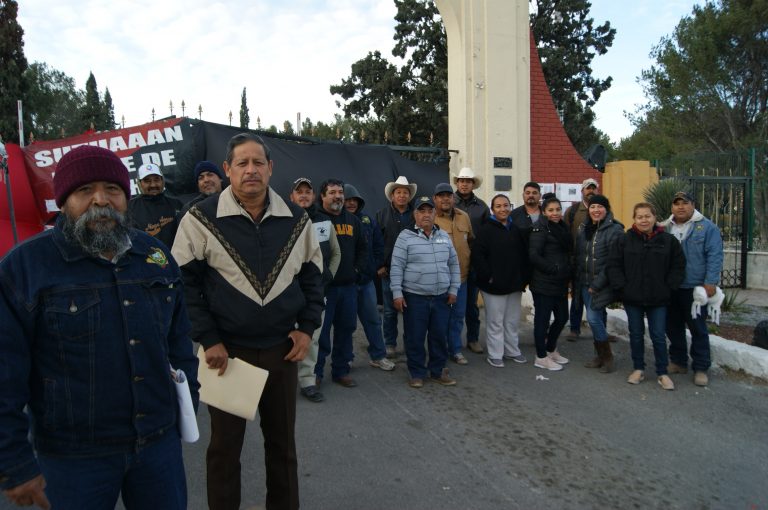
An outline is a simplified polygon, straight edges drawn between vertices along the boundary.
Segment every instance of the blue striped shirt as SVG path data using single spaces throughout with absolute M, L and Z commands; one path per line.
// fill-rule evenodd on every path
M 390 285 L 394 298 L 403 298 L 403 291 L 415 294 L 432 296 L 447 293 L 457 295 L 460 284 L 460 269 L 457 255 L 449 236 L 435 225 L 429 238 L 421 228 L 403 230 L 399 235 L 394 247 L 390 272 Z

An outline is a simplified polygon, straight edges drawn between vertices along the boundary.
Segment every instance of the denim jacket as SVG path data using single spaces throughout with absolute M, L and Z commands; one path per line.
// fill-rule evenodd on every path
M 0 452 L 0 489 L 15 487 L 40 473 L 28 436 L 31 427 L 35 450 L 48 456 L 81 458 L 134 451 L 176 429 L 177 399 L 168 366 L 185 370 L 196 407 L 198 401 L 197 360 L 193 353 L 179 268 L 162 243 L 139 231 L 131 231 L 132 247 L 114 263 L 89 256 L 65 240 L 58 221 L 56 228 L 43 232 L 11 251 L 0 264 Z M 23 410 L 28 404 L 31 421 Z
M 724 258 L 723 243 L 718 227 L 696 209 L 691 219 L 693 223 L 687 236 L 681 242 L 686 261 L 685 272 L 685 279 L 679 288 L 692 288 L 706 284 L 717 285 L 720 281 Z M 668 233 L 672 232 L 673 216 L 663 223 Z

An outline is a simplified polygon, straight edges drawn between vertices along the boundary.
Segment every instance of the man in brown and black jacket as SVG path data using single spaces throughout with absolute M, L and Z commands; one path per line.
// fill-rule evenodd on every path
M 224 169 L 231 183 L 223 192 L 192 207 L 181 221 L 172 253 L 179 264 L 185 282 L 187 303 L 192 326 L 192 338 L 203 346 L 208 367 L 224 374 L 230 355 L 267 370 L 269 374 L 259 405 L 262 431 L 265 439 L 267 483 L 266 508 L 295 509 L 299 507 L 296 449 L 294 435 L 297 375 L 297 362 L 305 356 L 314 330 L 320 326 L 323 305 L 322 254 L 309 217 L 301 207 L 285 201 L 268 186 L 273 167 L 268 148 L 260 137 L 248 133 L 235 135 L 229 142 Z M 240 508 L 240 458 L 246 420 L 209 406 L 212 434 L 206 457 L 208 500 L 210 509 Z

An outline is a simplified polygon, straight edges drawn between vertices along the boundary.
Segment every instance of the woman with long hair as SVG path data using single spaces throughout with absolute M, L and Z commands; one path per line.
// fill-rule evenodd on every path
M 472 246 L 471 263 L 476 272 L 477 287 L 481 290 L 485 304 L 488 362 L 493 367 L 500 368 L 504 367 L 503 359 L 510 359 L 518 363 L 524 363 L 528 361 L 519 349 L 519 327 L 522 293 L 528 281 L 528 260 L 526 247 L 522 234 L 510 219 L 511 205 L 507 195 L 497 194 L 491 201 L 491 216 L 481 227 Z
M 568 319 L 568 288 L 572 275 L 571 261 L 573 250 L 573 242 L 569 229 L 562 220 L 562 205 L 556 196 L 547 194 L 542 205 L 542 216 L 533 225 L 530 236 L 528 254 L 532 269 L 530 288 L 532 292 L 535 310 L 534 315 L 534 337 L 536 352 L 535 367 L 555 371 L 562 370 L 562 366 L 570 361 L 557 352 L 557 340 Z M 554 320 L 550 325 L 550 318 L 554 314 Z
M 604 195 L 594 195 L 589 199 L 587 217 L 579 229 L 576 241 L 575 255 L 577 260 L 577 279 L 587 312 L 587 320 L 592 331 L 596 357 L 584 365 L 588 368 L 599 368 L 602 373 L 614 372 L 614 360 L 607 334 L 604 312 L 607 306 L 615 301 L 615 293 L 609 284 L 607 273 L 607 264 L 611 247 L 624 234 L 623 225 L 613 218 L 609 201 Z

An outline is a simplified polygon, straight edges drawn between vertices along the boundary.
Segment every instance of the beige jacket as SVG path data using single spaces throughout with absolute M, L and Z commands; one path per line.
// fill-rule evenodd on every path
M 461 283 L 466 282 L 468 276 L 470 260 L 470 244 L 475 238 L 473 233 L 469 215 L 458 208 L 454 208 L 452 217 L 436 215 L 435 222 L 440 228 L 448 234 L 457 253 L 459 261 L 461 278 Z

